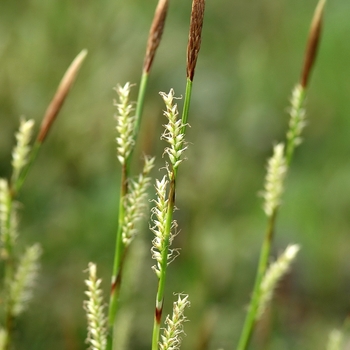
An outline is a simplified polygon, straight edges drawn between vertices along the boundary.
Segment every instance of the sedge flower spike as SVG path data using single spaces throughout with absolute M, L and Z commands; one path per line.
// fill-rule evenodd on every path
M 340 330 L 336 329 L 335 329 L 330 332 L 327 346 L 326 350 L 339 350 L 343 349 L 344 337 L 343 333 Z
M 156 260 L 156 265 L 152 267 L 159 279 L 163 267 L 162 264 L 162 253 L 165 248 L 165 235 L 167 215 L 168 204 L 168 200 L 166 197 L 166 193 L 168 182 L 165 176 L 160 182 L 157 178 L 155 187 L 156 191 L 156 198 L 154 201 L 155 205 L 152 209 L 152 213 L 153 225 L 150 229 L 156 235 L 152 242 L 152 258 Z
M 182 339 L 180 335 L 184 333 L 183 328 L 183 324 L 187 319 L 184 314 L 185 308 L 190 306 L 190 303 L 188 299 L 188 295 L 182 295 L 178 295 L 178 301 L 174 302 L 173 309 L 173 314 L 171 318 L 168 315 L 165 321 L 167 326 L 164 330 L 164 334 L 161 337 L 162 341 L 159 345 L 159 350 L 179 350 L 180 348 Z
M 164 125 L 165 129 L 164 133 L 162 135 L 162 139 L 166 141 L 170 146 L 165 148 L 165 152 L 169 157 L 169 159 L 172 165 L 173 169 L 177 169 L 179 165 L 184 159 L 181 159 L 182 153 L 188 148 L 184 146 L 184 138 L 185 136 L 183 132 L 184 125 L 181 120 L 178 116 L 178 112 L 177 105 L 173 103 L 174 97 L 174 91 L 172 88 L 168 94 L 161 92 L 160 94 L 163 99 L 166 106 L 166 110 L 164 112 L 164 116 L 168 119 L 168 123 Z
M 264 276 L 260 286 L 260 296 L 256 319 L 259 319 L 262 315 L 266 309 L 268 304 L 271 300 L 275 289 L 277 284 L 281 279 L 288 271 L 300 248 L 298 245 L 289 245 L 286 249 L 278 259 L 273 263 L 269 267 Z
M 147 189 L 151 181 L 151 178 L 147 176 L 154 166 L 154 162 L 155 158 L 147 158 L 146 156 L 144 167 L 142 172 L 136 180 L 130 180 L 130 188 L 129 192 L 126 196 L 125 201 L 125 218 L 123 224 L 122 235 L 123 243 L 127 246 L 131 243 L 137 232 L 137 222 L 142 218 L 143 210 L 145 207 L 145 200 L 147 197 Z
M 283 183 L 287 169 L 286 161 L 284 155 L 284 146 L 282 143 L 275 146 L 273 156 L 269 159 L 267 169 L 267 173 L 265 181 L 265 189 L 263 193 L 264 201 L 264 206 L 263 206 L 265 213 L 268 217 L 271 217 L 281 202 L 281 196 L 283 192 Z
M 102 295 L 102 291 L 100 287 L 102 280 L 97 278 L 97 269 L 95 264 L 89 262 L 88 269 L 89 276 L 85 283 L 88 289 L 85 293 L 89 299 L 84 302 L 84 307 L 86 311 L 88 327 L 88 336 L 86 342 L 91 345 L 89 349 L 94 350 L 105 350 L 107 343 L 107 327 L 106 329 L 107 320 L 104 314 L 104 307 Z
M 129 96 L 131 88 L 130 83 L 127 83 L 123 86 L 118 85 L 115 89 L 119 97 L 119 101 L 114 103 L 117 108 L 117 114 L 115 117 L 117 121 L 117 127 L 118 137 L 116 138 L 117 144 L 117 154 L 118 159 L 123 166 L 126 162 L 126 161 L 133 149 L 134 145 L 133 133 L 134 129 L 135 121 L 135 117 L 131 114 L 133 111 L 133 106 L 129 102 Z
M 10 301 L 12 308 L 12 312 L 14 316 L 18 316 L 25 308 L 32 297 L 32 291 L 38 276 L 39 265 L 38 261 L 41 255 L 41 249 L 38 243 L 28 248 L 27 248 L 24 254 L 21 258 L 16 272 L 13 281 L 10 282 Z
M 20 123 L 19 131 L 16 133 L 16 137 L 17 143 L 13 150 L 12 157 L 13 174 L 12 178 L 12 182 L 15 183 L 19 177 L 20 173 L 23 168 L 28 162 L 28 156 L 31 149 L 29 145 L 31 138 L 32 133 L 34 124 L 34 120 L 27 120 L 22 119 Z

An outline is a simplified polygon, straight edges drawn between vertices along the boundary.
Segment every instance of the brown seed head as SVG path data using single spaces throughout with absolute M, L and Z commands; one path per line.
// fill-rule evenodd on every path
M 313 19 L 310 27 L 308 40 L 305 53 L 304 64 L 301 77 L 300 83 L 303 88 L 306 88 L 309 80 L 311 71 L 315 61 L 320 38 L 323 19 L 323 13 L 324 7 L 326 0 L 320 0 L 315 10 Z
M 201 44 L 201 35 L 202 31 L 204 14 L 205 4 L 205 0 L 193 0 L 192 5 L 192 9 L 190 25 L 189 38 L 187 50 L 187 78 L 193 81 L 194 74 L 198 56 Z
M 64 75 L 51 102 L 48 107 L 43 118 L 37 140 L 41 144 L 45 139 L 51 126 L 60 110 L 63 104 L 70 89 L 74 82 L 78 72 L 87 54 L 87 50 L 82 50 L 78 55 L 71 64 Z
M 159 0 L 154 16 L 153 20 L 149 34 L 147 45 L 145 58 L 144 63 L 144 72 L 148 73 L 150 71 L 155 54 L 158 47 L 160 43 L 164 28 L 167 13 L 169 2 L 169 0 Z

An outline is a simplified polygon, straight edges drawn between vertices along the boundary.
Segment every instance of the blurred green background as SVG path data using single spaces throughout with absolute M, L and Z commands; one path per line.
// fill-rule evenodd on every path
M 0 0 L 0 177 L 8 177 L 15 132 L 21 116 L 35 119 L 37 127 L 63 73 L 80 50 L 87 48 L 89 52 L 75 85 L 34 166 L 21 193 L 21 241 L 23 245 L 40 242 L 44 250 L 39 287 L 29 309 L 18 322 L 14 341 L 16 349 L 85 349 L 85 315 L 82 308 L 85 270 L 89 261 L 97 262 L 107 298 L 110 278 L 116 229 L 120 168 L 116 158 L 114 85 L 128 81 L 138 85 L 148 32 L 157 0 L 96 1 L 88 0 Z M 181 231 L 173 244 L 181 249 L 181 255 L 170 265 L 167 283 L 166 312 L 171 306 L 174 292 L 188 292 L 192 303 L 185 328 L 184 349 L 205 349 L 200 344 L 210 335 L 208 349 L 233 349 L 237 343 L 254 279 L 259 251 L 266 223 L 259 194 L 262 189 L 266 164 L 274 143 L 284 140 L 288 119 L 286 110 L 291 92 L 299 77 L 309 25 L 316 4 L 316 0 L 255 0 L 249 1 L 207 0 L 202 46 L 196 71 L 187 138 L 190 143 L 187 158 L 179 173 L 176 217 Z M 274 256 L 291 243 L 299 243 L 302 248 L 291 273 L 280 286 L 273 307 L 259 326 L 252 343 L 252 349 L 323 349 L 330 330 L 341 325 L 349 311 L 350 279 L 350 101 L 349 0 L 333 0 L 326 5 L 324 29 L 318 60 L 312 76 L 307 102 L 308 123 L 302 146 L 298 148 L 287 181 L 282 208 L 278 217 Z M 186 51 L 191 0 L 171 1 L 164 37 L 152 68 L 138 151 L 157 155 L 157 168 L 163 166 L 162 151 L 164 144 L 160 142 L 163 103 L 157 92 L 174 88 L 177 96 L 184 95 Z M 120 337 L 130 336 L 129 349 L 150 349 L 156 282 L 149 253 L 152 236 L 145 223 L 143 232 L 134 244 L 128 269 L 130 273 L 125 282 Z M 139 168 L 138 154 L 134 166 L 135 174 Z M 152 174 L 159 177 L 164 174 L 156 169 Z

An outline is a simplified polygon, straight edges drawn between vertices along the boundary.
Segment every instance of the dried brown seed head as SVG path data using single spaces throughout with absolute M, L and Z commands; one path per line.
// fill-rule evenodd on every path
M 169 2 L 169 0 L 159 0 L 154 16 L 153 20 L 149 34 L 147 45 L 145 58 L 144 63 L 144 72 L 148 73 L 150 71 L 155 55 L 157 49 L 160 43 L 164 28 L 167 13 Z
M 326 0 L 320 0 L 315 10 L 314 16 L 311 24 L 309 34 L 305 55 L 303 68 L 300 83 L 303 88 L 306 88 L 309 80 L 311 71 L 315 61 L 319 44 L 320 39 L 323 20 L 323 13 L 324 7 Z
M 53 98 L 46 111 L 43 119 L 41 125 L 37 140 L 40 144 L 44 141 L 51 127 L 65 100 L 68 93 L 74 82 L 80 68 L 87 54 L 87 50 L 82 50 L 78 55 L 73 61 L 67 70 L 62 79 Z
M 193 81 L 194 74 L 198 56 L 201 44 L 201 37 L 203 24 L 205 4 L 205 0 L 193 0 L 192 5 L 192 9 L 190 25 L 189 38 L 187 50 L 187 78 Z

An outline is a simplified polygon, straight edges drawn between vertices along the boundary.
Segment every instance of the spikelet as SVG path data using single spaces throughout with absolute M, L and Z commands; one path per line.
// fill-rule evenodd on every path
M 96 271 L 97 269 L 95 264 L 89 262 L 88 269 L 89 276 L 85 283 L 88 289 L 85 293 L 89 298 L 84 303 L 84 307 L 86 311 L 88 326 L 87 325 L 88 332 L 88 336 L 86 342 L 90 345 L 89 350 L 103 350 L 106 348 L 107 340 L 107 327 L 106 329 L 107 320 L 104 314 L 104 309 L 105 307 L 103 303 L 102 291 L 100 287 L 102 280 L 97 278 Z
M 258 308 L 257 313 L 257 320 L 261 317 L 265 310 L 268 304 L 271 300 L 275 289 L 277 284 L 280 280 L 288 271 L 299 250 L 300 249 L 298 245 L 290 245 L 286 249 L 276 261 L 270 265 L 263 278 L 260 287 L 260 296 Z
M 281 196 L 283 192 L 283 183 L 285 176 L 287 168 L 285 159 L 284 154 L 284 144 L 277 144 L 274 148 L 273 156 L 269 159 L 267 169 L 267 173 L 265 181 L 265 188 L 263 193 L 264 201 L 264 208 L 265 214 L 269 217 L 271 217 L 281 202 Z
M 167 326 L 164 330 L 164 332 L 161 338 L 161 342 L 159 345 L 160 350 L 179 350 L 180 348 L 182 339 L 180 335 L 184 333 L 183 328 L 183 324 L 187 319 L 184 314 L 185 308 L 191 305 L 188 299 L 188 295 L 183 295 L 179 294 L 178 299 L 173 305 L 173 314 L 171 318 L 168 315 L 165 321 Z
M 39 265 L 38 261 L 41 255 L 41 249 L 39 244 L 35 244 L 32 246 L 27 248 L 25 252 L 21 258 L 16 272 L 14 278 L 14 280 L 9 282 L 10 284 L 10 302 L 12 306 L 12 312 L 13 316 L 18 316 L 25 308 L 32 297 L 33 288 L 37 279 L 38 273 Z
M 29 161 L 28 156 L 31 149 L 29 145 L 31 138 L 32 133 L 34 124 L 33 120 L 27 120 L 22 119 L 20 123 L 19 131 L 16 133 L 16 137 L 17 143 L 13 150 L 12 157 L 12 163 L 13 169 L 12 182 L 15 183 L 19 177 L 20 173 L 23 168 Z
M 133 134 L 135 122 L 135 118 L 132 114 L 133 110 L 134 110 L 132 104 L 129 103 L 129 97 L 131 86 L 129 82 L 122 86 L 118 85 L 115 89 L 119 97 L 119 102 L 115 102 L 114 104 L 117 108 L 117 114 L 115 117 L 117 121 L 117 127 L 118 137 L 116 138 L 117 144 L 117 153 L 118 159 L 123 166 L 125 164 L 127 159 L 132 151 L 134 144 Z

